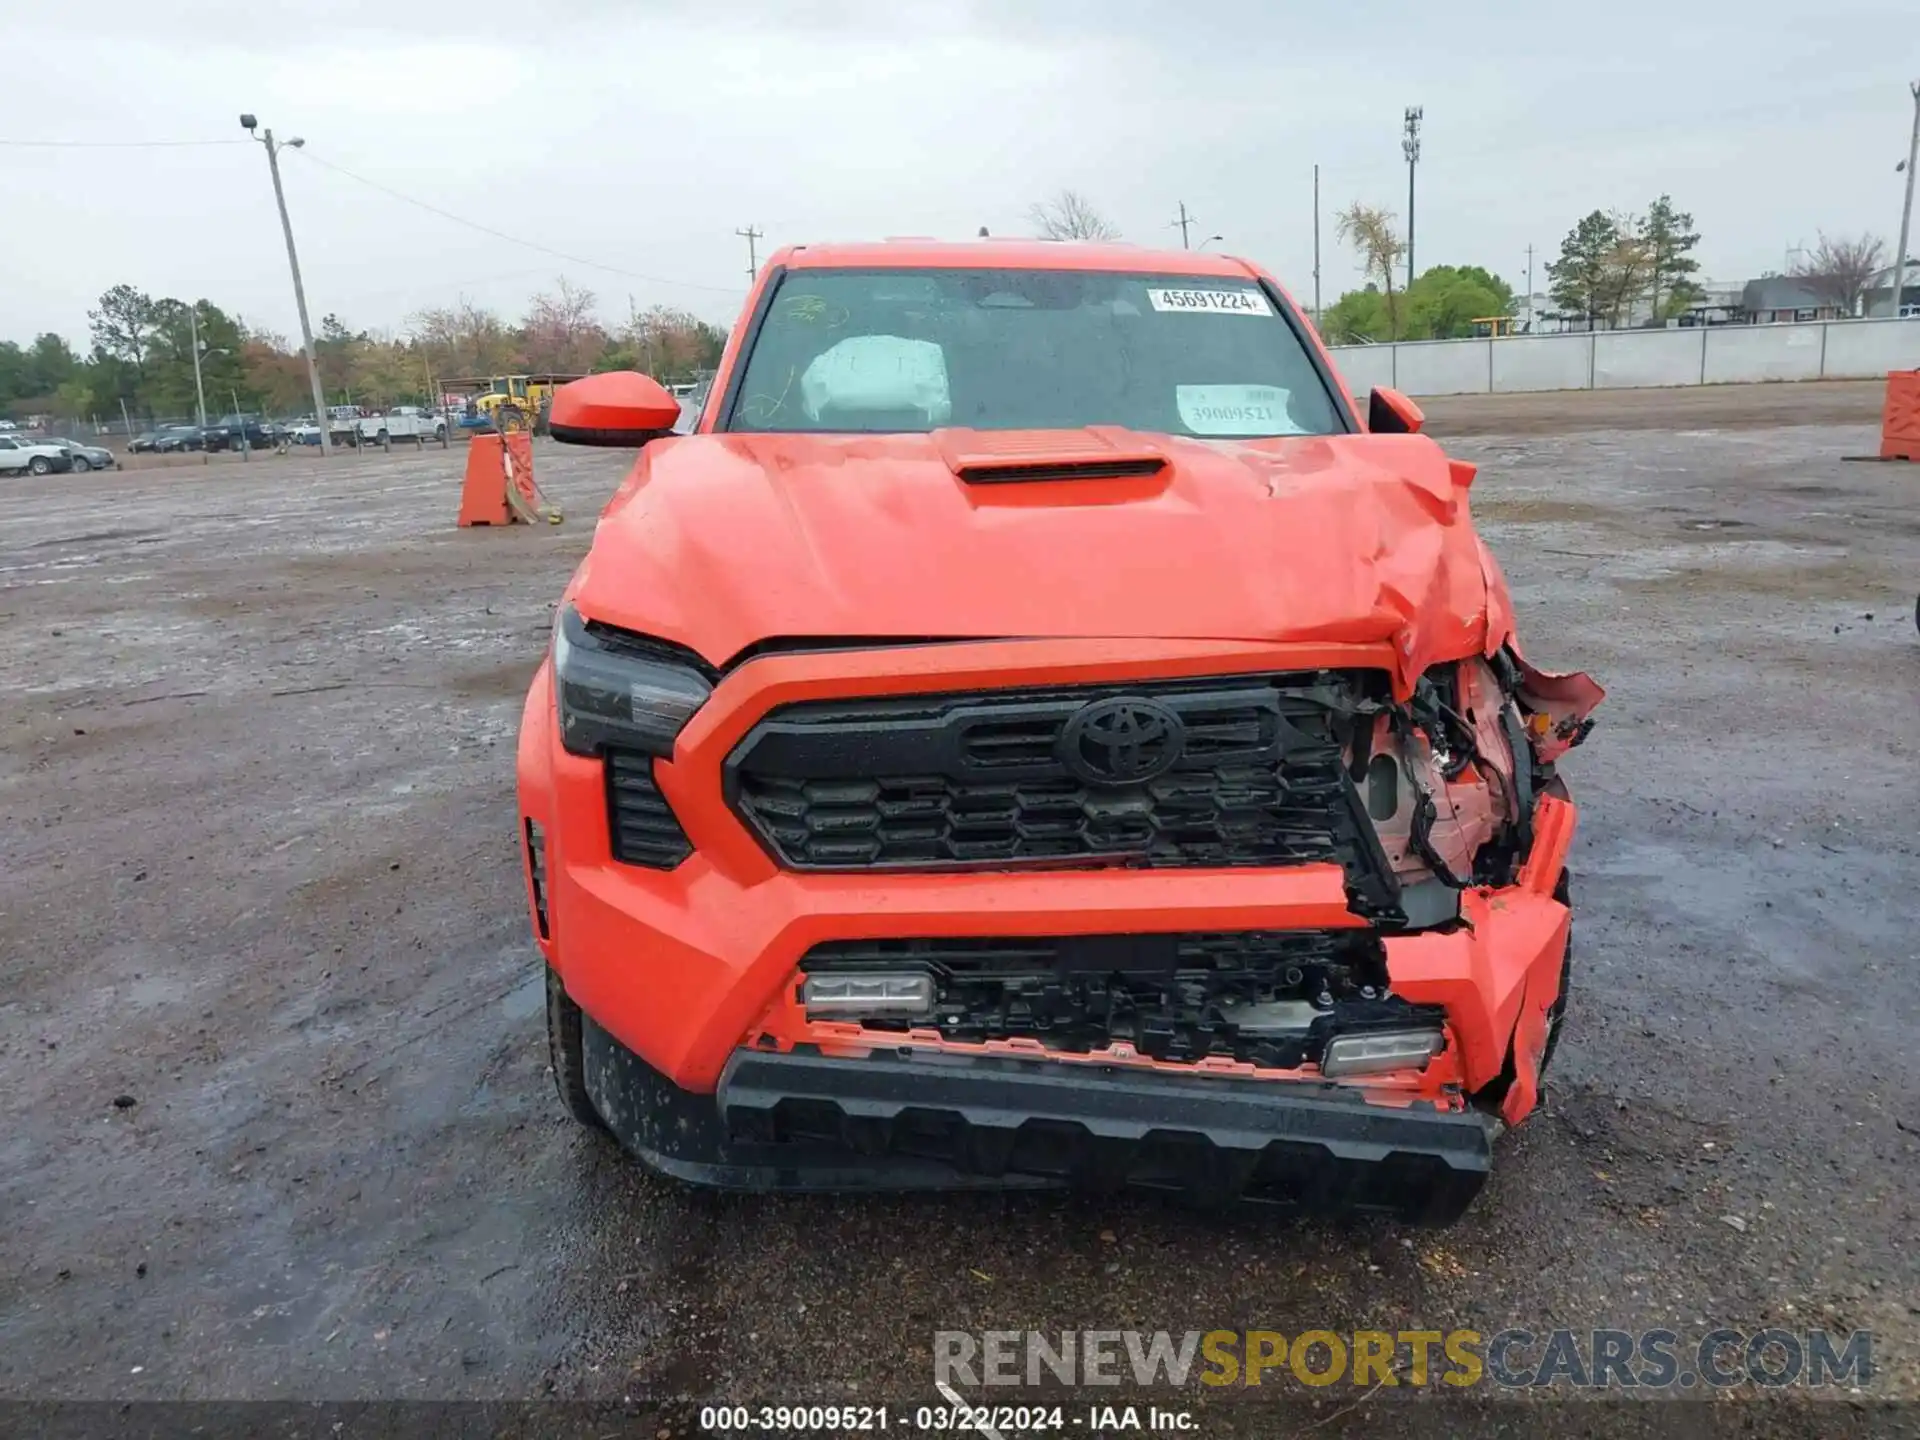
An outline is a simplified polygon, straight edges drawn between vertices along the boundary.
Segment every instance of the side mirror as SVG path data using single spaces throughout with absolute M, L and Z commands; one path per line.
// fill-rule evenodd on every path
M 655 380 L 633 371 L 618 371 L 592 375 L 562 385 L 554 391 L 547 425 L 553 438 L 564 443 L 605 447 L 636 448 L 671 432 L 680 415 L 680 404 Z
M 1420 432 L 1424 423 L 1424 412 L 1409 398 L 1395 389 L 1376 386 L 1369 395 L 1368 430 L 1374 433 L 1414 434 Z

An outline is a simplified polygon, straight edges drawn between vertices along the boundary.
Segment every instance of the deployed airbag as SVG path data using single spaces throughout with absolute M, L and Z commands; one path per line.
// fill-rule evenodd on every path
M 916 412 L 930 425 L 943 425 L 951 416 L 951 400 L 943 350 L 935 343 L 887 335 L 865 335 L 843 339 L 813 359 L 801 378 L 801 401 L 806 416 L 815 423 L 824 423 L 830 414 L 849 412 Z

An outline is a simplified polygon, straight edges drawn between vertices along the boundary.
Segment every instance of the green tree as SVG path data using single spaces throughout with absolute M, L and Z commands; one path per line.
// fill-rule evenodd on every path
M 1600 295 L 1606 284 L 1605 269 L 1606 255 L 1620 239 L 1620 229 L 1604 211 L 1596 210 L 1580 221 L 1560 243 L 1560 259 L 1547 261 L 1547 293 L 1562 315 L 1585 320 L 1590 328 L 1600 314 Z
M 1639 229 L 1639 238 L 1646 249 L 1646 262 L 1651 292 L 1653 318 L 1660 322 L 1686 309 L 1700 293 L 1692 278 L 1700 269 L 1692 254 L 1700 239 L 1691 213 L 1675 211 L 1669 196 L 1664 194 L 1651 204 Z
M 72 379 L 81 362 L 63 337 L 53 332 L 45 332 L 38 336 L 26 353 L 27 371 L 26 382 L 32 394 L 51 396 Z
M 1369 282 L 1363 289 L 1347 292 L 1323 313 L 1320 329 L 1328 344 L 1345 344 L 1385 340 L 1389 331 L 1389 321 L 1384 299 L 1377 286 Z
M 143 375 L 155 325 L 155 301 L 145 293 L 121 283 L 103 293 L 96 308 L 88 311 L 92 340 L 96 352 L 131 365 L 136 374 Z
M 1618 250 L 1624 238 L 1623 228 L 1616 217 L 1597 210 L 1586 215 L 1564 239 L 1558 260 L 1548 262 L 1549 296 L 1564 316 L 1584 320 L 1589 328 L 1609 312 L 1612 293 L 1617 288 L 1612 281 Z
M 97 405 L 93 384 L 85 369 L 76 369 L 71 377 L 57 388 L 53 398 L 53 407 L 56 413 L 66 418 L 77 419 L 109 412 L 110 408 Z
M 1475 334 L 1474 320 L 1512 314 L 1515 300 L 1510 285 L 1482 267 L 1440 265 L 1421 273 L 1406 293 L 1407 333 L 1411 338 L 1466 338 Z
M 211 302 L 203 299 L 191 304 L 168 296 L 152 302 L 152 329 L 142 393 L 145 410 L 157 414 L 196 414 L 202 387 L 209 420 L 230 411 L 236 398 L 245 406 L 254 403 L 246 379 L 243 330 L 237 321 Z M 200 386 L 196 386 L 192 348 L 196 331 L 201 349 Z
M 29 377 L 30 363 L 27 352 L 16 342 L 0 340 L 0 413 L 5 413 L 30 393 Z

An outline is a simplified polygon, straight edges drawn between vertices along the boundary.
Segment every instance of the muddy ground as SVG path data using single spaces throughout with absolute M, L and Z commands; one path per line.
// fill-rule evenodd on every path
M 515 859 L 512 754 L 521 694 L 546 640 L 551 607 L 627 457 L 542 446 L 539 473 L 569 513 L 563 528 L 456 531 L 459 450 L 9 481 L 0 538 L 0 1392 L 0 1397 L 599 1397 L 929 1401 L 934 1329 L 1624 1327 L 1873 1329 L 1881 1394 L 1920 1395 L 1920 1109 L 1916 801 L 1920 801 L 1920 470 L 1841 461 L 1872 447 L 1871 425 L 1808 425 L 1839 387 L 1756 387 L 1741 393 L 1507 398 L 1431 403 L 1436 428 L 1484 466 L 1473 500 L 1512 582 L 1535 660 L 1589 669 L 1612 690 L 1593 740 L 1564 767 L 1585 808 L 1576 857 L 1580 955 L 1569 1029 L 1545 1111 L 1500 1144 L 1494 1178 L 1464 1222 L 1447 1231 L 1209 1219 L 1132 1200 L 715 1198 L 653 1179 L 563 1117 L 548 1085 L 537 972 Z M 1339 1428 L 1411 1414 L 1385 1395 L 1320 1397 Z M 1839 1403 L 1767 1421 L 1823 1435 L 1882 1421 Z M 1246 1401 L 1214 1404 L 1202 1433 L 1268 1430 Z

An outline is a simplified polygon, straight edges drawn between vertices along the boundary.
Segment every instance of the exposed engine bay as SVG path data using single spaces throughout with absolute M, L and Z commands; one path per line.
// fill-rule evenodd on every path
M 1349 754 L 1349 772 L 1364 792 L 1368 813 L 1402 889 L 1408 926 L 1419 927 L 1434 902 L 1414 900 L 1407 891 L 1431 881 L 1455 891 L 1474 885 L 1510 884 L 1531 846 L 1530 827 L 1536 796 L 1557 786 L 1552 762 L 1586 737 L 1601 691 L 1583 675 L 1554 676 L 1535 671 L 1504 649 L 1490 660 L 1477 656 L 1433 668 L 1419 680 L 1411 700 L 1363 711 Z

